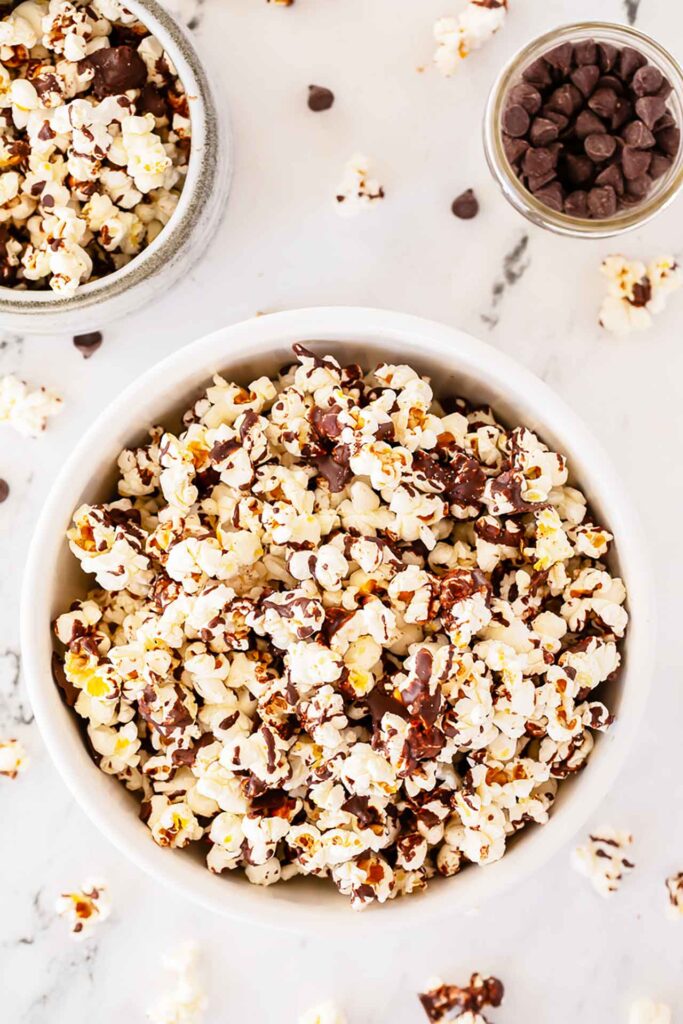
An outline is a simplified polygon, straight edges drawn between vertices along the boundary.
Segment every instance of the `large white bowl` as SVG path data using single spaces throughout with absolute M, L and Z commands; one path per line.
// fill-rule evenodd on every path
M 573 478 L 586 493 L 601 524 L 607 525 L 616 537 L 614 568 L 622 574 L 628 587 L 631 622 L 627 638 L 624 669 L 607 698 L 617 720 L 607 734 L 599 737 L 586 770 L 562 785 L 549 823 L 543 827 L 531 826 L 518 836 L 501 862 L 483 868 L 471 867 L 455 878 L 435 880 L 424 895 L 402 899 L 363 914 L 363 926 L 410 924 L 434 915 L 467 911 L 533 872 L 579 829 L 609 788 L 636 733 L 648 692 L 653 641 L 653 610 L 647 554 L 630 501 L 607 458 L 577 417 L 547 386 L 501 353 L 457 330 L 403 314 L 359 308 L 315 308 L 265 316 L 224 329 L 181 350 L 147 372 L 114 400 L 87 432 L 61 471 L 38 522 L 25 572 L 22 608 L 22 642 L 25 673 L 34 712 L 51 756 L 75 797 L 99 829 L 139 866 L 210 909 L 232 917 L 292 928 L 357 927 L 361 922 L 330 884 L 303 879 L 265 889 L 248 884 L 238 873 L 210 874 L 199 855 L 158 848 L 137 815 L 138 803 L 116 780 L 99 772 L 86 750 L 73 713 L 65 707 L 51 676 L 51 619 L 86 589 L 86 581 L 63 539 L 73 511 L 81 502 L 108 499 L 113 488 L 115 459 L 123 447 L 142 439 L 147 427 L 158 422 L 166 424 L 191 403 L 215 371 L 244 383 L 292 361 L 291 345 L 297 340 L 342 359 L 370 365 L 379 360 L 409 363 L 432 378 L 437 393 L 460 393 L 480 402 L 490 402 L 505 422 L 531 426 L 552 447 L 568 456 Z

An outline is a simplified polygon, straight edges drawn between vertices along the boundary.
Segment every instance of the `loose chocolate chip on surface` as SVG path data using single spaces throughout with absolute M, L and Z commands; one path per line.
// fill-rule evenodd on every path
M 505 111 L 502 118 L 503 130 L 509 135 L 513 137 L 521 137 L 526 133 L 529 128 L 530 122 L 529 114 L 524 107 L 518 104 L 511 104 Z
M 655 144 L 655 137 L 647 126 L 642 121 L 634 120 L 624 129 L 623 138 L 626 144 L 635 148 L 643 149 L 652 148 Z
M 632 85 L 633 92 L 639 97 L 657 94 L 664 82 L 664 77 L 661 71 L 657 68 L 651 65 L 644 65 L 637 70 L 633 76 Z
M 74 336 L 73 341 L 74 345 L 86 359 L 90 358 L 94 353 L 102 345 L 103 337 L 102 332 L 97 331 Z
M 451 208 L 454 215 L 460 219 L 471 219 L 475 217 L 479 211 L 479 203 L 473 190 L 470 188 L 465 191 L 454 200 Z
M 0 478 L 0 503 L 6 501 L 9 495 L 10 491 L 9 485 L 6 480 Z
M 334 93 L 328 88 L 310 84 L 308 96 L 308 108 L 315 112 L 321 112 L 329 109 L 334 104 Z
M 607 134 L 592 134 L 587 137 L 584 142 L 585 153 L 595 162 L 603 162 L 612 157 L 616 149 L 617 145 L 615 138 Z
M 622 165 L 624 176 L 627 180 L 637 178 L 646 173 L 649 168 L 651 160 L 651 153 L 647 150 L 636 149 L 630 146 L 625 146 L 622 152 Z
M 529 82 L 520 82 L 510 90 L 509 99 L 512 104 L 517 104 L 521 106 L 530 114 L 536 114 L 540 109 L 542 102 L 542 96 L 539 90 Z
M 615 190 L 610 186 L 593 187 L 588 194 L 587 201 L 588 209 L 591 215 L 598 219 L 603 219 L 614 215 L 617 210 L 617 198 Z

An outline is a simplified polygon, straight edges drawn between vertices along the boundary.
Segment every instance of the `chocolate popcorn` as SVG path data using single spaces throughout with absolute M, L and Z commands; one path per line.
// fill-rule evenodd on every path
M 58 914 L 66 919 L 69 925 L 72 937 L 79 941 L 89 936 L 92 930 L 109 916 L 111 912 L 106 886 L 100 882 L 88 881 L 79 889 L 61 894 L 55 908 Z
M 576 870 L 587 877 L 600 895 L 606 897 L 616 892 L 620 886 L 623 877 L 636 866 L 625 855 L 633 842 L 633 838 L 629 833 L 609 828 L 603 828 L 599 832 L 590 835 L 587 843 L 574 851 L 573 862 Z
M 3 285 L 25 289 L 51 289 L 62 295 L 73 295 L 81 285 L 122 268 L 157 237 L 174 213 L 187 171 L 191 133 L 188 101 L 171 60 L 148 30 L 117 0 L 23 0 L 0 23 L 0 167 L 0 274 Z
M 504 856 L 509 838 L 530 824 L 547 822 L 559 783 L 586 765 L 597 733 L 608 729 L 613 717 L 601 700 L 600 685 L 618 674 L 627 619 L 624 583 L 610 574 L 607 559 L 613 535 L 592 518 L 582 492 L 570 484 L 568 463 L 525 427 L 504 428 L 490 409 L 474 407 L 458 396 L 435 400 L 430 382 L 405 365 L 381 364 L 369 372 L 295 345 L 297 364 L 243 387 L 217 376 L 174 433 L 154 426 L 146 443 L 119 456 L 118 497 L 76 510 L 67 543 L 96 588 L 56 619 L 55 680 L 86 725 L 89 748 L 100 769 L 136 793 L 153 841 L 166 848 L 204 847 L 211 872 L 241 869 L 252 883 L 267 885 L 301 874 L 329 879 L 357 908 L 422 891 L 435 875 L 453 876 L 469 864 L 486 865 Z
M 449 77 L 455 73 L 461 61 L 480 48 L 503 26 L 507 12 L 507 0 L 470 0 L 458 16 L 441 18 L 434 24 L 434 36 L 438 45 L 434 57 L 434 64 L 444 76 Z
M 668 900 L 667 907 L 668 916 L 673 920 L 677 920 L 683 918 L 683 871 L 668 877 L 665 882 Z
M 670 294 L 678 290 L 683 283 L 683 277 L 675 260 L 668 256 L 663 256 L 647 265 L 639 261 L 630 261 L 621 255 L 606 257 L 601 266 L 601 271 L 608 281 L 608 291 L 601 308 L 599 316 L 599 324 L 611 333 L 622 335 L 646 329 L 651 325 L 653 315 L 663 310 Z
M 355 215 L 365 208 L 373 207 L 386 196 L 383 187 L 370 174 L 369 161 L 363 155 L 356 155 L 350 159 L 345 168 L 343 176 L 336 193 L 335 198 L 337 212 L 344 216 L 351 216 Z
M 501 981 L 494 977 L 483 978 L 480 974 L 473 974 L 468 985 L 462 988 L 456 985 L 445 984 L 439 980 L 431 983 L 427 991 L 419 994 L 420 1001 L 429 1021 L 434 1022 L 445 1021 L 458 1021 L 462 1024 L 487 1024 L 487 1019 L 479 1012 L 489 1006 L 496 1008 L 502 1004 L 504 993 L 504 987 Z

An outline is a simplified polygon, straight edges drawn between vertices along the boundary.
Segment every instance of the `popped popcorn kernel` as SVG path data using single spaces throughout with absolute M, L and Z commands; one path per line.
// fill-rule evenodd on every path
M 363 155 L 356 155 L 348 161 L 335 196 L 335 207 L 337 212 L 345 216 L 352 216 L 367 208 L 374 206 L 385 197 L 384 189 L 371 175 L 369 161 Z
M 473 52 L 479 49 L 503 26 L 507 12 L 507 0 L 470 0 L 458 16 L 439 18 L 434 26 L 434 37 L 437 43 L 437 49 L 434 56 L 434 65 L 444 76 L 449 77 L 455 73 L 461 62 Z
M 590 835 L 586 844 L 575 849 L 573 856 L 573 864 L 576 870 L 589 879 L 597 892 L 604 897 L 611 895 L 617 891 L 625 875 L 632 871 L 635 865 L 625 856 L 634 840 L 630 833 L 609 828 L 604 828 Z
M 102 882 L 89 880 L 79 889 L 61 894 L 55 905 L 56 912 L 66 920 L 69 925 L 72 937 L 79 941 L 87 937 L 100 923 L 108 918 L 111 912 L 111 907 L 108 896 L 107 888 Z
M 16 779 L 18 775 L 24 772 L 30 763 L 30 760 L 21 741 L 17 739 L 10 739 L 8 740 L 0 740 L 0 775 L 10 779 Z
M 644 330 L 651 326 L 653 314 L 663 311 L 670 294 L 678 290 L 683 283 L 683 276 L 674 257 L 664 256 L 646 265 L 640 261 L 631 261 L 621 255 L 606 257 L 601 266 L 601 271 L 608 281 L 607 292 L 598 317 L 600 325 L 613 334 L 622 335 Z
M 38 437 L 47 427 L 48 419 L 61 411 L 63 404 L 62 399 L 55 393 L 43 387 L 32 388 L 25 382 L 10 374 L 0 377 L 0 424 L 5 423 L 12 427 L 20 434 L 27 437 Z

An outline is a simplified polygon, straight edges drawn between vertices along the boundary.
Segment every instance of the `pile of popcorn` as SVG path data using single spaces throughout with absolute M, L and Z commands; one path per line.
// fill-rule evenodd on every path
M 585 766 L 598 732 L 612 723 L 598 688 L 617 674 L 627 619 L 624 584 L 606 566 L 612 534 L 593 521 L 583 493 L 569 484 L 567 462 L 524 426 L 505 429 L 490 411 L 457 398 L 436 402 L 429 382 L 406 365 L 382 364 L 368 374 L 294 345 L 299 362 L 273 379 L 261 377 L 246 388 L 218 377 L 184 417 L 182 433 L 153 428 L 148 444 L 122 452 L 117 498 L 76 510 L 68 538 L 71 550 L 98 587 L 55 620 L 62 656 L 55 656 L 55 679 L 86 724 L 91 752 L 99 766 L 139 795 L 142 816 L 156 842 L 168 848 L 200 843 L 212 872 L 242 868 L 253 883 L 268 884 L 300 874 L 329 878 L 356 908 L 425 889 L 429 878 L 500 860 L 511 837 L 531 822 L 546 823 L 559 783 Z
M 73 295 L 81 284 L 104 276 L 126 265 L 159 235 L 174 213 L 187 170 L 191 132 L 187 97 L 170 58 L 157 40 L 119 0 L 24 0 L 0 22 L 0 284 L 24 288 L 51 288 L 61 295 Z

